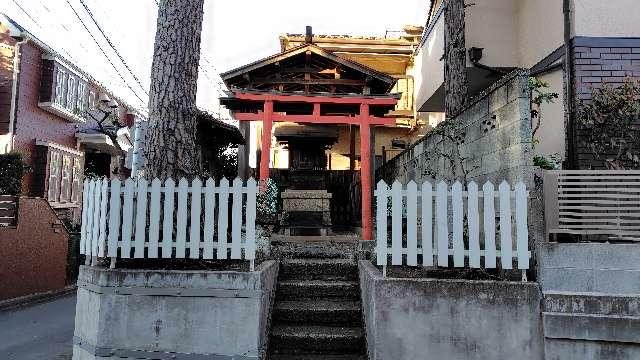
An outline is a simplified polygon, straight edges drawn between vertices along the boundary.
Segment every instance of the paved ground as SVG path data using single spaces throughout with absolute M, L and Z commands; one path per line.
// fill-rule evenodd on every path
M 69 296 L 49 302 L 13 311 L 0 312 L 0 359 L 7 360 L 70 360 L 72 352 L 72 340 L 73 336 L 76 296 Z

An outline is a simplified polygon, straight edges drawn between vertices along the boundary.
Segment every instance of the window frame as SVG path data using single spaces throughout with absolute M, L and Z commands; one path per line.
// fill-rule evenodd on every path
M 93 111 L 97 109 L 96 100 L 97 95 L 95 91 L 91 90 L 89 90 L 88 101 L 88 109 L 89 111 Z
M 78 156 L 74 156 L 72 163 L 72 174 L 71 199 L 71 203 L 79 204 L 82 200 L 83 184 L 83 178 L 84 178 L 82 162 L 82 157 Z
M 74 92 L 75 86 L 75 77 L 71 76 L 68 76 L 66 89 L 66 103 L 65 108 L 70 111 L 74 113 L 76 102 L 76 97 L 74 96 L 75 90 Z
M 55 91 L 54 104 L 64 107 L 66 103 L 65 101 L 66 87 L 66 81 L 65 83 L 66 76 L 66 72 L 62 69 L 58 68 L 56 74 L 56 82 Z
M 55 149 L 49 148 L 49 168 L 47 181 L 48 185 L 47 198 L 49 202 L 58 202 L 59 192 L 58 180 L 59 176 L 59 160 L 61 152 Z
M 72 165 L 71 156 L 67 153 L 62 153 L 62 163 L 60 168 L 61 172 L 60 179 L 60 189 L 58 197 L 58 202 L 64 203 L 68 203 L 71 199 L 72 169 Z
M 86 108 L 85 104 L 85 100 L 86 90 L 87 84 L 80 80 L 78 80 L 77 88 L 76 105 L 76 109 L 83 117 L 83 114 Z

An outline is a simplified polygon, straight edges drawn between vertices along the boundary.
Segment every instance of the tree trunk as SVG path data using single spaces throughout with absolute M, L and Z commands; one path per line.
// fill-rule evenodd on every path
M 159 5 L 153 62 L 151 73 L 151 83 L 149 107 L 149 119 L 144 150 L 145 164 L 144 175 L 149 179 L 157 177 L 162 179 L 171 177 L 176 178 L 184 177 L 191 178 L 201 173 L 201 155 L 197 139 L 197 118 L 196 97 L 204 0 L 161 0 Z
M 467 100 L 466 54 L 465 39 L 465 7 L 464 0 L 448 0 L 445 10 L 445 110 L 447 118 L 451 118 L 461 112 L 466 104 Z

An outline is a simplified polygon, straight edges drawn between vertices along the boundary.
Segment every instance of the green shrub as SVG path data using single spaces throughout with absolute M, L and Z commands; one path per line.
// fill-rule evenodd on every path
M 21 193 L 23 176 L 26 174 L 29 168 L 24 159 L 23 155 L 19 153 L 9 153 L 7 154 L 0 154 L 0 194 L 18 195 Z
M 607 168 L 612 170 L 631 169 L 640 169 L 640 82 L 628 77 L 621 86 L 615 86 L 611 84 L 606 84 L 601 88 L 593 88 L 592 93 L 592 99 L 579 102 L 577 112 L 578 118 L 586 135 L 586 143 L 591 150 L 595 158 L 604 161 Z

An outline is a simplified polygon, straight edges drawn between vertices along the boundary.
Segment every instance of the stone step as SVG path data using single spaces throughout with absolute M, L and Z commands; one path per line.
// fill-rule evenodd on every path
M 301 298 L 334 298 L 357 299 L 360 297 L 360 291 L 358 281 L 324 280 L 283 280 L 278 282 L 276 295 L 278 299 L 289 300 Z
M 330 324 L 348 326 L 361 326 L 362 322 L 361 313 L 360 302 L 351 300 L 323 300 L 311 299 L 313 300 L 285 301 L 277 301 L 274 307 L 273 316 L 274 321 L 278 323 L 286 323 L 293 324 L 297 323 L 308 324 Z
M 354 260 L 346 259 L 283 259 L 280 264 L 279 280 L 297 279 L 302 280 L 325 279 L 342 280 L 358 280 L 358 274 L 357 265 Z
M 271 330 L 270 343 L 271 348 L 274 354 L 362 354 L 365 346 L 364 332 L 362 328 L 300 325 L 274 325 Z
M 272 242 L 271 252 L 273 256 L 282 259 L 282 258 L 297 259 L 313 258 L 330 259 L 351 259 L 355 257 L 356 251 L 355 246 L 336 244 L 338 243 L 318 245 L 312 245 L 285 243 L 276 243 Z
M 311 354 L 275 354 L 270 357 L 270 360 L 368 360 L 366 355 L 353 354 L 337 355 L 331 355 L 323 354 L 325 355 Z
M 617 316 L 633 316 L 640 317 L 640 296 L 630 295 L 622 295 L 599 293 L 559 292 L 543 292 L 543 311 L 555 313 L 586 314 Z

